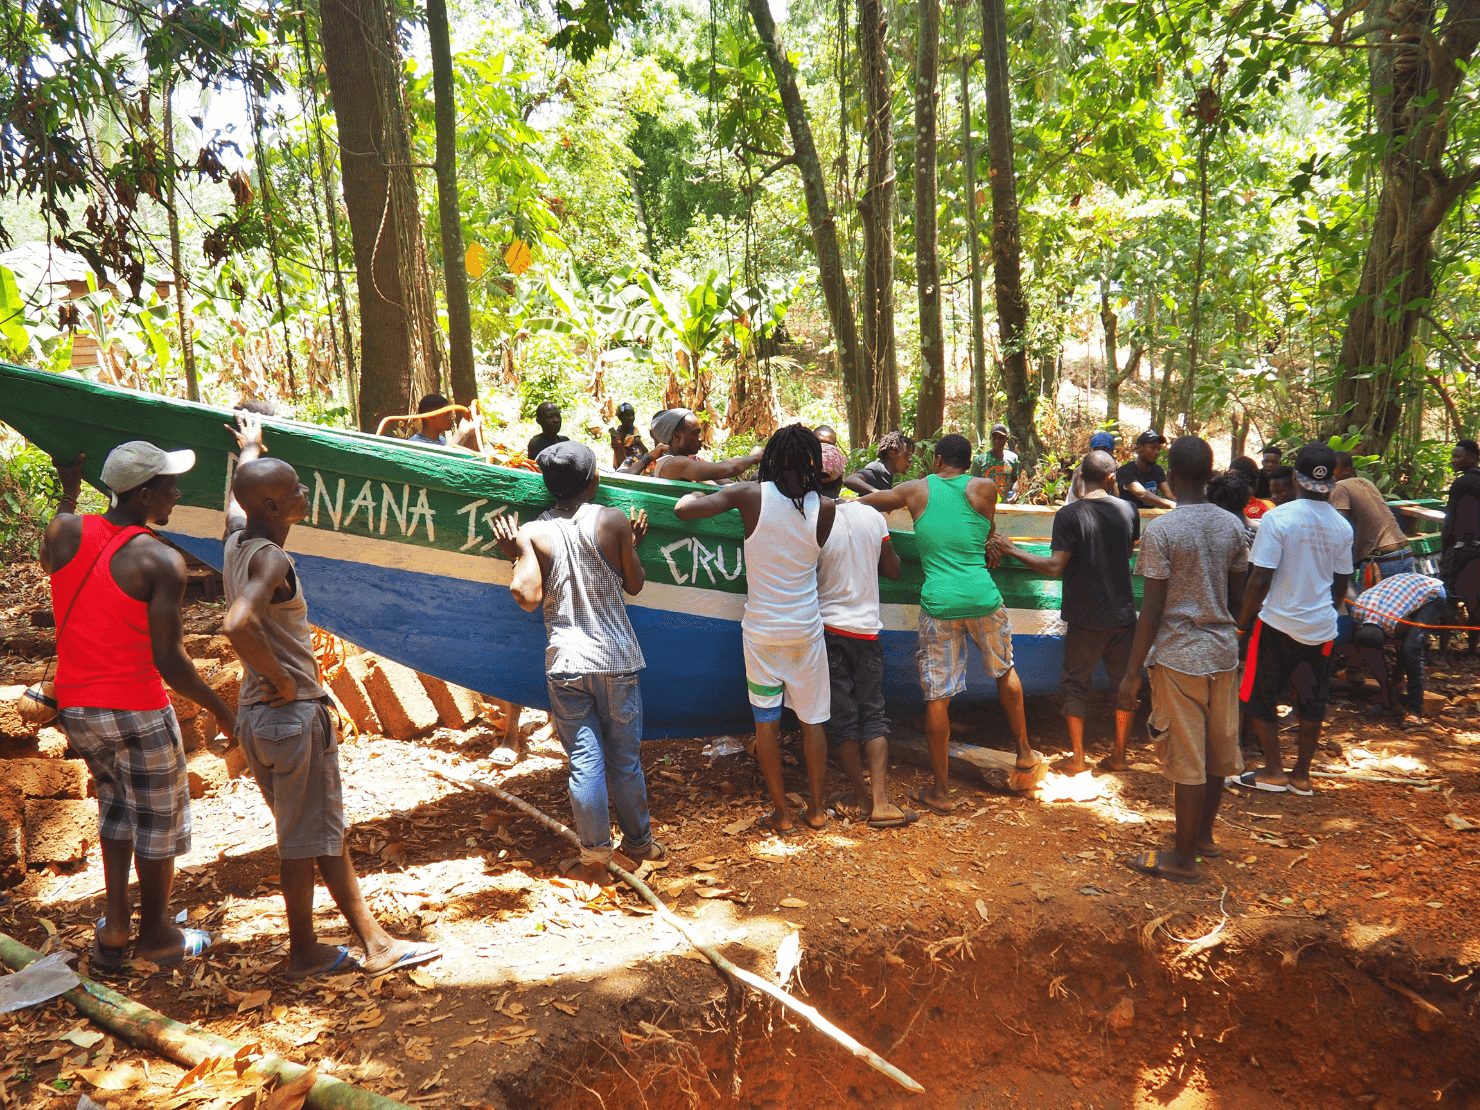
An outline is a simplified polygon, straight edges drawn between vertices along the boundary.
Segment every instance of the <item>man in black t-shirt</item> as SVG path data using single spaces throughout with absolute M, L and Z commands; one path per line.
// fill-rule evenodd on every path
M 1441 533 L 1441 575 L 1451 602 L 1463 601 L 1466 609 L 1466 625 L 1473 629 L 1480 629 L 1480 448 L 1473 439 L 1459 440 L 1452 450 L 1451 466 L 1457 475 L 1448 493 L 1445 523 Z M 1477 644 L 1477 630 L 1469 633 L 1469 650 L 1474 654 Z M 1447 649 L 1447 632 L 1441 636 Z
M 1071 775 L 1086 771 L 1083 736 L 1094 670 L 1103 660 L 1113 691 L 1123 679 L 1135 632 L 1136 612 L 1131 576 L 1131 553 L 1139 532 L 1139 514 L 1128 501 L 1116 496 L 1117 475 L 1112 455 L 1097 449 L 1087 455 L 1080 467 L 1086 494 L 1056 512 L 1048 558 L 1021 550 L 998 532 L 991 543 L 998 554 L 1012 555 L 1038 574 L 1063 578 L 1061 616 L 1067 625 L 1062 672 L 1063 706 L 1074 755 L 1062 769 Z M 1135 713 L 1116 708 L 1116 733 L 1111 754 L 1099 763 L 1100 771 L 1126 770 L 1125 748 Z
M 1119 469 L 1116 475 L 1119 496 L 1130 502 L 1137 508 L 1175 508 L 1175 503 L 1164 471 L 1157 461 L 1162 448 L 1166 442 L 1165 437 L 1153 430 L 1146 430 L 1137 438 L 1135 457 Z
M 845 479 L 844 486 L 861 496 L 865 496 L 876 491 L 892 489 L 895 477 L 908 472 L 912 459 L 915 443 L 900 431 L 891 431 L 881 438 L 878 445 L 876 459 Z

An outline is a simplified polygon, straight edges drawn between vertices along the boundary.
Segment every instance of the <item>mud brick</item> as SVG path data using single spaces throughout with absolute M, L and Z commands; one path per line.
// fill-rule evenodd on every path
M 244 750 L 238 745 L 234 745 L 224 753 L 222 758 L 228 778 L 234 779 L 250 774 Z
M 238 698 L 243 675 L 243 668 L 241 662 L 234 662 L 223 665 L 209 680 L 209 685 L 226 703 L 234 718 L 238 707 Z
M 215 675 L 220 668 L 220 662 L 214 659 L 198 657 L 191 652 L 191 661 L 203 679 L 209 682 Z
M 85 860 L 90 846 L 96 841 L 98 814 L 96 803 L 78 800 L 47 800 L 27 799 L 24 804 L 24 820 L 28 866 L 51 863 L 64 864 Z
M 65 754 L 71 744 L 66 735 L 60 728 L 53 726 L 46 726 L 39 730 L 36 737 L 38 749 L 37 753 L 41 758 L 56 759 L 65 758 Z
M 221 758 L 208 751 L 201 751 L 193 754 L 187 758 L 187 769 L 190 797 L 195 800 L 214 795 L 231 780 L 226 762 Z
M 365 674 L 366 668 L 354 666 L 365 656 L 359 656 L 347 661 L 345 666 L 338 669 L 329 684 L 330 689 L 359 731 L 366 734 L 380 734 L 382 730 L 380 720 L 362 679 L 355 671 Z
M 27 860 L 24 808 L 24 801 L 20 793 L 6 782 L 0 782 L 0 889 L 16 885 L 24 880 Z
M 9 784 L 24 796 L 30 798 L 57 798 L 86 799 L 88 791 L 88 771 L 85 763 L 80 760 L 33 758 L 10 759 L 0 768 Z
M 374 656 L 359 657 L 370 661 L 365 673 L 364 684 L 379 717 L 384 735 L 397 740 L 406 740 L 428 733 L 438 725 L 438 712 L 414 671 L 400 664 Z
M 1442 712 L 1449 704 L 1449 699 L 1435 691 L 1425 690 L 1423 697 L 1425 717 L 1435 716 Z
M 210 637 L 204 655 L 226 662 L 236 661 L 238 657 L 227 636 L 223 634 L 218 634 Z
M 183 745 L 185 753 L 194 753 L 207 748 L 218 732 L 217 723 L 213 714 L 202 711 L 190 719 L 181 721 L 180 726 Z
M 207 633 L 194 633 L 183 636 L 183 644 L 187 655 L 193 659 L 210 655 L 209 645 L 213 637 Z
M 170 701 L 175 710 L 176 716 L 183 726 L 184 722 L 194 719 L 202 712 L 201 707 L 195 702 L 179 694 L 167 687 L 167 693 Z
M 442 726 L 454 729 L 462 729 L 482 714 L 482 700 L 479 695 L 468 689 L 428 675 L 418 673 L 418 677 L 437 711 Z
M 25 685 L 0 686 L 0 736 L 19 737 L 28 737 L 35 731 L 19 716 L 14 704 L 26 689 Z

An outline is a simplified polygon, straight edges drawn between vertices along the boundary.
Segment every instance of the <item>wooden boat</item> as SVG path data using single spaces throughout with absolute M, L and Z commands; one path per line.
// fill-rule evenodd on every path
M 547 708 L 542 617 L 517 608 L 507 590 L 511 567 L 493 540 L 491 521 L 504 512 L 529 521 L 552 503 L 538 474 L 423 445 L 287 420 L 268 419 L 265 434 L 270 453 L 293 464 L 310 493 L 312 515 L 290 533 L 289 546 L 304 582 L 313 622 L 353 643 L 432 675 L 523 705 Z M 739 635 L 745 587 L 742 526 L 737 514 L 689 523 L 676 519 L 671 506 L 695 484 L 604 475 L 598 500 L 619 509 L 644 508 L 651 526 L 640 551 L 648 583 L 628 608 L 648 665 L 643 677 L 645 737 L 694 736 L 751 730 Z M 211 566 L 220 567 L 225 498 L 236 459 L 229 410 L 0 363 L 0 418 L 54 457 L 69 459 L 86 452 L 85 476 L 96 486 L 108 450 L 128 439 L 145 438 L 167 449 L 190 448 L 198 455 L 195 469 L 180 478 L 181 499 L 162 535 Z M 1010 560 L 996 575 L 1013 628 L 1015 661 L 1027 694 L 1056 693 L 1062 656 L 1059 585 Z M 890 525 L 904 569 L 899 582 L 882 581 L 886 694 L 892 712 L 907 713 L 921 709 L 915 655 L 921 570 L 907 514 Z M 1011 536 L 1045 536 L 1050 509 L 1003 506 L 998 519 Z M 973 644 L 964 703 L 994 699 L 995 683 L 985 677 Z

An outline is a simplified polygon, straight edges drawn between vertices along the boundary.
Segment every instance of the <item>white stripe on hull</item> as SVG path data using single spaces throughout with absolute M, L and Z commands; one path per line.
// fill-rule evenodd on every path
M 512 578 L 512 564 L 504 559 L 478 556 L 363 536 L 345 534 L 299 526 L 290 532 L 287 549 L 291 553 L 381 567 L 386 569 L 451 578 L 507 588 Z M 628 601 L 629 606 L 741 622 L 746 595 L 648 581 L 639 597 Z M 223 534 L 225 518 L 224 511 L 177 505 L 166 531 L 176 531 L 196 538 L 216 540 Z M 1062 636 L 1065 629 L 1057 610 L 1007 609 L 1014 635 Z M 885 603 L 880 606 L 884 630 L 915 632 L 918 627 L 918 605 Z

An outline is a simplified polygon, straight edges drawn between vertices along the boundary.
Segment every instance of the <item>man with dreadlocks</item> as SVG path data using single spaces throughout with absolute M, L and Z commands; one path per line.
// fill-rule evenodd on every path
M 844 486 L 863 497 L 877 490 L 886 490 L 892 488 L 896 477 L 907 472 L 911 464 L 914 450 L 914 441 L 896 429 L 888 433 L 881 438 L 877 446 L 877 458 L 844 480 Z
M 1028 743 L 1023 690 L 1013 664 L 1011 626 L 986 561 L 988 542 L 993 530 L 998 487 L 991 478 L 970 476 L 971 448 L 967 438 L 955 433 L 943 437 L 935 447 L 933 474 L 867 495 L 861 501 L 883 513 L 907 507 L 915 521 L 915 537 L 924 576 L 920 601 L 918 659 L 920 683 L 926 703 L 926 734 L 935 780 L 933 787 L 912 792 L 909 798 L 942 816 L 955 809 L 949 794 L 949 706 L 951 697 L 966 690 L 967 636 L 977 643 L 989 675 L 996 680 L 998 697 L 1013 733 L 1017 750 L 1016 767 L 1024 772 L 1035 767 L 1040 759 Z
M 709 494 L 690 493 L 677 502 L 674 511 L 681 520 L 701 519 L 736 509 L 743 520 L 747 597 L 741 626 L 747 684 L 756 725 L 756 754 L 775 808 L 769 819 L 771 828 L 783 837 L 797 831 L 786 797 L 779 741 L 781 707 L 789 704 L 801 722 L 810 798 L 804 820 L 815 831 L 827 825 L 823 794 L 828 746 L 823 727 L 831 712 L 829 671 L 817 587 L 817 563 L 835 521 L 836 503 L 819 495 L 822 484 L 822 444 L 811 429 L 795 423 L 772 434 L 764 449 L 756 482 L 731 484 Z

